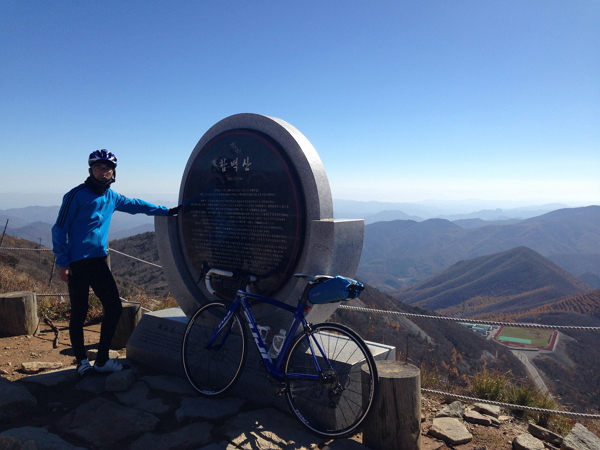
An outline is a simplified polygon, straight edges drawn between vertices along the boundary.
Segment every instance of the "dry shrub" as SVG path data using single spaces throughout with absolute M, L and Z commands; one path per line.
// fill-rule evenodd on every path
M 505 398 L 507 386 L 509 385 L 509 379 L 506 374 L 495 372 L 491 372 L 484 368 L 481 372 L 477 373 L 472 379 L 471 388 L 477 398 L 493 401 L 501 401 Z
M 0 292 L 7 293 L 5 292 L 35 291 L 36 284 L 31 277 L 24 273 L 15 269 L 8 265 L 0 265 Z

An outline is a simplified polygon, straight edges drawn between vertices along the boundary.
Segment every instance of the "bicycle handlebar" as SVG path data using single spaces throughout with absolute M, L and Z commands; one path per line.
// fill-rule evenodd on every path
M 295 273 L 294 276 L 297 277 L 307 278 L 310 282 L 313 282 L 317 280 L 317 277 L 316 277 L 312 275 L 301 273 Z
M 228 277 L 232 277 L 233 276 L 233 272 L 232 272 L 214 268 L 209 270 L 206 274 L 205 279 L 205 284 L 210 294 L 214 295 L 216 294 L 216 290 L 212 288 L 211 284 L 210 283 L 210 278 L 212 274 L 216 274 L 222 276 Z
M 230 278 L 234 276 L 234 272 L 228 271 L 221 269 L 213 268 L 208 270 L 205 276 L 205 285 L 210 294 L 218 296 L 217 291 L 211 286 L 210 279 L 213 274 Z M 309 281 L 309 285 L 323 278 L 331 278 L 331 276 L 321 275 L 314 276 L 312 275 L 301 273 L 297 273 L 293 275 L 296 277 L 301 277 L 306 279 Z M 252 275 L 246 275 L 249 283 L 246 287 L 246 291 L 250 292 L 250 282 L 253 282 L 257 280 L 257 277 Z M 309 287 L 307 285 L 307 290 Z
M 208 291 L 213 295 L 218 295 L 217 291 L 213 288 L 210 283 L 210 279 L 213 274 L 231 278 L 231 277 L 235 276 L 233 272 L 214 268 L 209 270 L 206 274 L 205 279 L 205 284 Z M 253 282 L 257 280 L 256 276 L 250 275 L 247 276 L 249 282 Z M 246 287 L 246 291 L 250 291 L 250 286 L 249 283 Z

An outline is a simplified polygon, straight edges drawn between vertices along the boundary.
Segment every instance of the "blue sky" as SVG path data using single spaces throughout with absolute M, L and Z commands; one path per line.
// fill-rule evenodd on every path
M 119 156 L 116 191 L 158 202 L 176 202 L 185 163 L 198 140 L 213 124 L 232 114 L 248 112 L 277 117 L 297 127 L 314 145 L 327 171 L 334 198 L 393 202 L 485 200 L 492 206 L 507 201 L 523 204 L 561 202 L 574 206 L 600 203 L 600 1 L 459 1 L 308 1 L 47 1 L 3 0 L 0 4 L 0 200 L 0 209 L 17 206 L 6 200 L 21 193 L 36 194 L 33 202 L 52 204 L 87 176 L 86 159 L 90 151 L 104 147 Z

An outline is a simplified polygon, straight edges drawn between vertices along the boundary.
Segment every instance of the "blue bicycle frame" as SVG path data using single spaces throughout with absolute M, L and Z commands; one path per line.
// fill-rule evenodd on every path
M 294 307 L 274 299 L 242 290 L 238 290 L 234 299 L 225 316 L 214 332 L 209 341 L 207 348 L 215 344 L 225 325 L 236 311 L 241 307 L 251 331 L 253 337 L 268 372 L 275 378 L 281 381 L 297 379 L 319 380 L 319 375 L 298 374 L 290 373 L 285 374 L 281 370 L 284 355 L 286 355 L 300 325 L 309 333 L 309 345 L 314 363 L 318 373 L 322 371 L 310 338 L 310 328 L 304 316 L 305 306 L 300 302 Z M 268 350 L 260 335 L 257 324 L 254 318 L 250 305 L 250 300 L 266 303 L 293 313 L 293 320 L 288 330 L 281 350 L 274 364 L 267 355 Z M 323 358 L 329 369 L 333 368 L 318 342 L 314 341 L 319 353 Z M 225 340 L 230 330 L 226 330 L 224 337 Z

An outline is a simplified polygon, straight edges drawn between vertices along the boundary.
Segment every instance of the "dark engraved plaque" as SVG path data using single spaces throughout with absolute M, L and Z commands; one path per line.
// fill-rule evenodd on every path
M 258 277 L 254 291 L 269 296 L 277 292 L 293 274 L 302 250 L 306 218 L 306 209 L 300 181 L 295 169 L 278 143 L 268 136 L 254 130 L 235 129 L 221 133 L 205 144 L 193 161 L 184 185 L 181 221 L 184 250 L 193 269 L 199 277 L 198 282 L 203 284 L 203 276 L 210 267 L 236 272 L 234 280 L 215 276 L 213 287 L 223 295 L 233 299 L 242 273 L 249 273 Z

